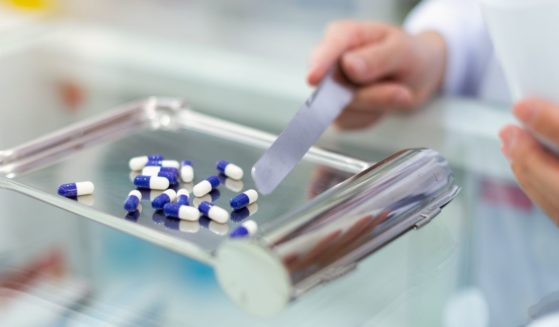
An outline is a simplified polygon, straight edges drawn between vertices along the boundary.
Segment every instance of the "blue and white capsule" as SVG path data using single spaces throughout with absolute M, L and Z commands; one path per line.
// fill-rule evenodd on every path
M 209 176 L 207 179 L 200 182 L 194 186 L 193 190 L 193 194 L 197 197 L 201 197 L 207 194 L 218 187 L 220 183 L 219 177 L 215 176 Z
M 143 169 L 147 164 L 148 162 L 153 161 L 160 161 L 164 159 L 162 155 L 158 154 L 151 154 L 153 155 L 142 156 L 131 158 L 129 161 L 129 166 L 132 171 L 139 171 Z
M 212 204 L 206 201 L 204 201 L 199 205 L 198 209 L 201 213 L 205 215 L 214 221 L 222 224 L 227 222 L 228 221 L 230 217 L 228 212 L 222 208 Z
M 126 200 L 124 203 L 124 209 L 128 212 L 133 212 L 138 210 L 142 197 L 142 195 L 140 191 L 136 190 L 131 190 L 133 191 L 130 191 Z
M 189 206 L 183 205 L 176 203 L 169 203 L 164 206 L 163 210 L 166 216 L 191 221 L 197 221 L 200 217 L 200 211 L 196 208 Z
M 170 167 L 174 168 L 178 170 L 180 167 L 180 165 L 178 161 L 174 160 L 151 160 L 146 163 L 146 166 L 153 166 L 166 167 Z
M 155 176 L 165 178 L 169 180 L 169 184 L 172 185 L 178 185 L 179 183 L 179 181 L 177 175 L 170 173 L 164 172 L 160 172 Z
M 166 173 L 178 176 L 179 172 L 178 169 L 171 167 L 150 166 L 149 166 L 147 166 L 142 169 L 142 173 L 140 174 L 147 176 L 156 176 L 160 173 Z
M 134 185 L 140 188 L 144 189 L 161 190 L 165 190 L 169 188 L 170 184 L 169 180 L 164 177 L 153 176 L 149 176 L 139 175 L 134 180 Z
M 258 195 L 257 191 L 253 189 L 250 189 L 246 191 L 237 195 L 231 199 L 230 203 L 231 207 L 237 210 L 247 206 L 257 201 L 258 197 Z
M 216 167 L 218 171 L 219 171 L 228 177 L 233 179 L 238 180 L 242 179 L 244 174 L 243 169 L 238 166 L 234 164 L 224 160 L 221 160 L 216 163 Z
M 177 193 L 176 203 L 183 205 L 190 205 L 190 201 L 189 194 L 188 190 L 187 190 L 183 188 L 178 190 Z
M 59 186 L 58 190 L 58 194 L 62 196 L 71 198 L 80 196 L 93 194 L 95 188 L 93 183 L 89 181 L 82 181 L 84 182 L 79 182 L 63 184 Z
M 188 160 L 185 160 L 181 161 L 180 175 L 181 179 L 184 183 L 190 183 L 193 181 L 194 177 L 194 173 L 192 165 L 192 162 Z
M 168 189 L 156 197 L 152 202 L 152 207 L 157 210 L 159 210 L 163 209 L 165 205 L 174 201 L 176 197 L 176 192 L 172 189 Z
M 247 220 L 231 232 L 229 236 L 232 238 L 237 238 L 248 237 L 252 236 L 256 233 L 258 228 L 256 222 L 252 220 Z

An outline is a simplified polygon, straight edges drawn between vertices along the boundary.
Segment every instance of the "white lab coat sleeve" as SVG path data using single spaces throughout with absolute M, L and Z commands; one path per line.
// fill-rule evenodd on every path
M 447 45 L 447 62 L 443 87 L 443 92 L 457 95 L 474 96 L 479 93 L 479 88 L 492 54 L 492 46 L 482 18 L 481 9 L 476 0 L 426 0 L 419 4 L 408 16 L 403 27 L 412 34 L 428 31 L 434 31 L 440 33 Z

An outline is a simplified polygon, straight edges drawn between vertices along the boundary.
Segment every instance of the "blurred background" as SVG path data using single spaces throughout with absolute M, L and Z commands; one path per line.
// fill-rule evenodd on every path
M 211 268 L 128 235 L 7 190 L 0 190 L 0 326 L 163 325 L 194 326 L 218 325 L 224 316 L 232 326 L 509 326 L 523 325 L 556 300 L 557 255 L 548 250 L 558 238 L 554 226 L 519 190 L 499 149 L 497 130 L 512 119 L 509 108 L 467 99 L 437 98 L 418 114 L 387 119 L 373 129 L 340 135 L 329 130 L 320 142 L 320 146 L 367 161 L 377 161 L 401 148 L 426 146 L 436 149 L 451 161 L 463 194 L 420 233 L 410 233 L 383 249 L 346 278 L 310 294 L 273 320 L 264 321 L 248 316 L 228 301 L 220 291 Z M 308 56 L 330 21 L 342 18 L 374 19 L 399 24 L 417 1 L 409 0 L 120 0 L 0 0 L 0 149 L 7 149 L 121 104 L 154 95 L 184 98 L 196 110 L 274 133 L 280 132 L 311 91 L 305 80 Z

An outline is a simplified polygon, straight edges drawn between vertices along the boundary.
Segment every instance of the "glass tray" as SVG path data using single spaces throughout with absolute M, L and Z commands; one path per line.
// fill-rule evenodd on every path
M 198 113 L 188 108 L 182 100 L 151 98 L 146 100 L 125 105 L 106 114 L 66 128 L 9 150 L 0 151 L 0 187 L 16 191 L 180 253 L 213 266 L 215 252 L 233 228 L 240 223 L 240 217 L 223 225 L 215 223 L 203 218 L 200 222 L 186 222 L 168 218 L 151 208 L 149 199 L 160 193 L 156 191 L 144 192 L 143 209 L 140 215 L 128 215 L 122 208 L 124 200 L 130 190 L 134 189 L 128 164 L 129 158 L 150 153 L 161 153 L 166 158 L 180 160 L 186 159 L 194 161 L 195 182 L 216 174 L 215 161 L 223 159 L 236 163 L 246 171 L 242 186 L 232 182 L 220 187 L 216 205 L 229 209 L 228 202 L 241 188 L 245 190 L 254 187 L 249 175 L 251 166 L 275 139 L 273 135 Z M 275 192 L 258 200 L 256 212 L 251 216 L 263 230 L 278 217 L 302 207 L 314 197 L 339 182 L 368 167 L 368 163 L 315 148 L 312 148 L 301 162 Z M 75 200 L 56 195 L 58 184 L 91 179 L 96 188 L 94 195 L 81 197 Z M 181 185 L 191 189 L 192 185 Z

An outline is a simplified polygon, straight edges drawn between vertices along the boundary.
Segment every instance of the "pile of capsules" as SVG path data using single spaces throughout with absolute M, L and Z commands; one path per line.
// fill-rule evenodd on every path
M 131 158 L 129 162 L 129 168 L 138 175 L 133 177 L 133 182 L 137 189 L 130 191 L 124 203 L 124 209 L 130 213 L 137 213 L 141 210 L 142 190 L 154 190 L 163 191 L 150 202 L 155 210 L 163 212 L 165 216 L 191 222 L 198 221 L 203 215 L 220 224 L 226 224 L 230 218 L 230 212 L 212 203 L 212 197 L 208 195 L 216 191 L 223 179 L 217 176 L 210 176 L 194 185 L 192 189 L 194 197 L 191 197 L 189 191 L 185 188 L 176 189 L 179 184 L 179 179 L 185 183 L 192 183 L 194 179 L 194 172 L 191 161 L 185 160 L 180 162 L 173 160 L 166 160 L 160 155 L 149 155 Z M 254 189 L 249 189 L 233 197 L 229 202 L 234 214 L 239 214 L 255 203 L 258 198 L 258 193 Z M 90 182 L 79 182 L 61 185 L 58 190 L 59 194 L 68 197 L 75 197 L 93 193 L 94 185 Z M 216 168 L 220 176 L 240 182 L 244 174 L 242 168 L 225 160 L 221 160 L 216 163 Z M 255 235 L 258 225 L 252 220 L 246 220 L 228 235 L 233 238 Z

